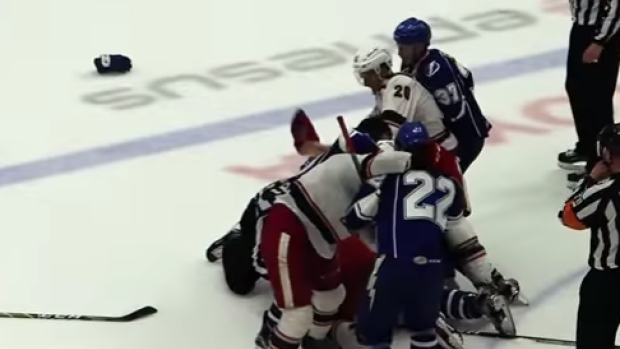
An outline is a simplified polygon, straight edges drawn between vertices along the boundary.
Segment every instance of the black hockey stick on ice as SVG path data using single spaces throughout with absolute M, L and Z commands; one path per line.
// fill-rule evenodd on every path
M 461 333 L 465 335 L 470 335 L 490 338 L 513 339 L 524 339 L 534 341 L 539 343 L 555 345 L 568 346 L 576 346 L 576 341 L 556 338 L 543 337 L 531 336 L 519 335 L 511 336 L 503 335 L 499 333 L 478 331 L 462 331 Z M 614 348 L 616 349 L 620 349 L 620 346 L 615 345 Z
M 27 319 L 56 320 L 90 321 L 109 322 L 129 322 L 144 318 L 157 313 L 157 309 L 151 306 L 146 306 L 127 314 L 120 316 L 83 315 L 71 314 L 34 313 L 0 312 L 0 318 Z

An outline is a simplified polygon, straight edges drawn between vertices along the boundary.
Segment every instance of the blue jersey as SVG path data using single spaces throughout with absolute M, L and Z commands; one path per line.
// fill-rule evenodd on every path
M 354 203 L 347 213 L 344 219 L 346 225 L 353 230 L 360 229 L 369 223 L 374 223 L 376 232 L 377 253 L 399 259 L 425 261 L 442 260 L 444 253 L 444 233 L 450 220 L 459 219 L 463 212 L 465 202 L 458 185 L 453 179 L 436 173 L 425 171 L 412 170 L 403 174 L 393 175 L 386 175 L 379 189 L 368 195 L 368 188 L 362 189 L 359 200 Z
M 491 125 L 482 112 L 473 92 L 474 84 L 472 73 L 460 64 L 452 57 L 437 49 L 430 49 L 425 57 L 419 62 L 415 74 L 416 79 L 433 95 L 444 116 L 445 125 L 455 136 L 459 142 L 466 142 L 473 138 L 487 138 Z

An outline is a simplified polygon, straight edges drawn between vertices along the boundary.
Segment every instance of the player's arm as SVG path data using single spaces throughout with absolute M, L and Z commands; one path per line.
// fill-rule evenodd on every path
M 359 169 L 359 176 L 365 181 L 371 178 L 391 174 L 396 174 L 403 173 L 409 169 L 411 165 L 411 154 L 406 152 L 398 151 L 381 151 L 373 154 L 365 155 L 352 155 L 357 157 L 357 162 L 360 164 Z M 344 156 L 353 156 L 351 155 L 341 155 Z
M 609 181 L 599 184 L 593 184 L 594 180 L 590 177 L 586 177 L 570 197 L 566 201 L 562 209 L 558 214 L 559 219 L 564 226 L 574 230 L 584 230 L 596 224 L 599 218 L 599 212 L 598 207 L 602 204 L 606 204 L 605 191 L 616 181 Z
M 462 74 L 470 74 L 465 68 L 461 68 L 457 62 L 452 59 L 452 62 L 442 54 L 437 54 L 434 59 L 426 65 L 424 70 L 419 73 L 419 81 L 433 96 L 438 106 L 441 110 L 445 118 L 451 121 L 455 121 L 464 116 L 467 112 L 467 101 L 465 91 L 462 90 L 463 86 L 460 82 L 462 78 Z
M 375 188 L 375 186 L 371 184 L 364 184 L 354 201 L 343 218 L 343 224 L 349 229 L 354 231 L 363 229 L 374 222 L 378 210 L 379 200 L 379 190 Z

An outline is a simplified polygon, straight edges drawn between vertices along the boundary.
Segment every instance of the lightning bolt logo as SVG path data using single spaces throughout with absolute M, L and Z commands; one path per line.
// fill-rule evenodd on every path
M 382 255 L 377 258 L 375 265 L 369 280 L 367 287 L 368 296 L 370 300 L 369 303 L 369 309 L 372 309 L 374 304 L 376 292 L 375 285 L 377 278 L 378 272 L 381 266 L 384 261 L 386 256 Z

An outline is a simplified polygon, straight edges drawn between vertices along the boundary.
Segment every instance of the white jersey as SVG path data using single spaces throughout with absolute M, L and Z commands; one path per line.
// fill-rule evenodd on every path
M 328 259 L 333 258 L 337 242 L 349 236 L 349 232 L 341 220 L 360 189 L 363 180 L 376 176 L 395 173 L 401 173 L 409 169 L 411 154 L 404 152 L 392 151 L 371 155 L 355 155 L 362 166 L 360 173 L 356 168 L 350 154 L 342 154 L 334 155 L 324 162 L 293 178 L 290 182 L 287 194 L 278 197 L 276 201 L 289 207 L 297 216 L 305 227 L 309 240 L 319 255 Z
M 426 127 L 431 137 L 439 142 L 442 146 L 448 150 L 452 150 L 456 148 L 457 144 L 456 138 L 447 130 L 443 121 L 444 117 L 433 96 L 415 79 L 408 75 L 402 74 L 397 74 L 390 79 L 381 93 L 380 104 L 381 102 L 380 110 L 383 112 L 390 110 L 404 117 L 408 121 L 417 121 L 423 123 Z

